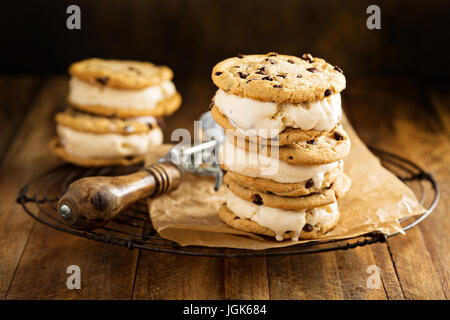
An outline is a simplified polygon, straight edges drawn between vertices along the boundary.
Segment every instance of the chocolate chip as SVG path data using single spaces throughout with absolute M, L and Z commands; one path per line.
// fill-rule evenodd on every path
M 270 57 L 272 56 L 276 56 L 279 54 L 275 52 L 271 52 L 266 55 Z
M 287 62 L 293 64 L 295 63 L 292 59 L 288 59 Z
M 127 124 L 124 128 L 125 132 L 128 132 L 129 133 L 134 131 L 134 128 L 132 126 L 128 125 Z
M 126 156 L 125 159 L 129 161 L 133 160 L 134 158 L 134 156 Z
M 238 74 L 240 78 L 245 79 L 246 79 L 248 75 L 247 74 L 243 74 L 245 73 L 239 71 Z
M 109 81 L 109 77 L 107 76 L 103 77 L 100 77 L 96 78 L 96 81 L 101 84 L 104 85 L 106 85 Z
M 313 227 L 311 224 L 305 224 L 303 228 L 303 231 L 309 232 L 313 231 L 314 228 Z
M 220 76 L 223 72 L 218 71 L 218 72 L 215 73 L 216 76 Z
M 324 93 L 325 98 L 326 97 L 331 95 L 332 94 L 332 90 L 330 89 L 326 89 Z
M 263 205 L 263 202 L 261 196 L 258 194 L 254 194 L 252 197 L 252 202 L 257 205 Z
M 314 67 L 311 68 L 307 68 L 306 70 L 312 73 L 317 73 L 318 71 L 319 70 Z
M 232 219 L 237 220 L 241 218 L 238 216 L 236 216 Z
M 292 160 L 294 158 L 291 156 L 289 156 L 289 159 Z
M 300 78 L 302 78 L 302 76 L 303 75 L 299 74 L 295 77 Z
M 344 136 L 340 133 L 336 131 L 334 133 L 334 138 L 338 141 L 343 140 L 344 138 Z
M 275 85 L 272 87 L 277 88 L 282 88 L 282 86 L 280 85 Z
M 238 65 L 236 65 L 231 68 L 240 68 L 240 66 Z
M 306 54 L 303 54 L 301 58 L 304 60 L 310 62 L 311 64 L 314 60 L 313 56 L 309 53 L 304 53 Z
M 312 179 L 308 179 L 305 185 L 306 188 L 310 188 L 314 186 L 314 180 Z
M 310 140 L 309 141 L 308 139 L 307 144 L 313 145 L 316 145 L 317 143 L 318 142 L 314 139 Z
M 267 77 L 263 77 L 262 80 L 273 81 L 273 78 L 269 76 L 265 76 Z
M 250 79 L 245 82 L 247 84 L 253 80 L 251 79 Z
M 254 73 L 257 74 L 265 75 L 265 72 L 263 70 L 259 70 Z
M 241 59 L 245 56 L 242 54 L 237 54 L 237 57 Z
M 339 67 L 338 66 L 334 66 L 334 70 L 335 70 L 343 74 L 343 70 Z
M 142 74 L 140 70 L 132 66 L 130 66 L 127 68 L 131 71 L 133 71 L 138 74 Z
M 286 78 L 286 74 L 277 74 L 277 76 L 282 78 Z
M 147 123 L 148 126 L 151 131 L 153 128 L 153 124 L 151 123 Z
M 258 69 L 260 71 L 265 71 L 265 66 L 263 66 Z

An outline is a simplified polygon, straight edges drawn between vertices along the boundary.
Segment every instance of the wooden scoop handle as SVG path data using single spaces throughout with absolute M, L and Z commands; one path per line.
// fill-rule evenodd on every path
M 58 202 L 58 209 L 61 216 L 69 226 L 76 229 L 87 230 L 94 229 L 104 225 L 126 207 L 140 199 L 161 194 L 175 189 L 179 186 L 181 178 L 181 172 L 175 165 L 169 162 L 164 162 L 151 165 L 135 173 L 127 175 L 112 177 L 98 176 L 82 178 L 70 184 L 68 190 Z

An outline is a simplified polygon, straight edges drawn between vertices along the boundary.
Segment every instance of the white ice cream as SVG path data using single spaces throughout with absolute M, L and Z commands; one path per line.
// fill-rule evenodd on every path
M 170 81 L 166 81 L 157 86 L 152 86 L 141 90 L 119 89 L 89 83 L 81 80 L 76 77 L 72 77 L 69 84 L 69 101 L 77 105 L 87 105 L 94 106 L 98 105 L 106 107 L 121 108 L 125 109 L 129 108 L 138 109 L 151 109 L 155 108 L 158 102 L 175 94 L 176 90 L 174 84 Z
M 81 158 L 113 158 L 117 157 L 141 155 L 145 154 L 151 146 L 160 145 L 163 140 L 163 135 L 160 128 L 155 128 L 146 133 L 124 135 L 111 133 L 105 134 L 99 134 L 79 131 L 58 124 L 57 129 L 61 143 L 64 148 L 68 153 Z
M 340 121 L 342 114 L 341 101 L 341 97 L 339 93 L 331 95 L 321 100 L 296 104 L 279 104 L 272 102 L 263 102 L 226 93 L 220 89 L 216 92 L 215 99 L 215 104 L 234 126 L 238 128 L 243 134 L 250 136 L 259 136 L 263 138 L 274 138 L 287 127 L 298 128 L 304 130 L 331 130 Z
M 276 235 L 276 240 L 280 241 L 283 240 L 283 234 L 288 231 L 292 231 L 294 234 L 291 239 L 297 241 L 300 234 L 303 228 L 307 223 L 313 226 L 319 223 L 323 225 L 327 225 L 336 221 L 339 217 L 337 202 L 331 204 L 326 206 L 310 209 L 306 209 L 294 211 L 267 207 L 263 205 L 257 205 L 251 202 L 244 200 L 230 192 L 226 205 L 234 214 L 243 219 L 249 219 L 273 231 Z
M 137 121 L 146 124 L 158 125 L 158 121 L 155 117 L 151 116 L 142 116 L 138 117 L 129 118 L 126 120 L 133 121 Z
M 223 143 L 219 152 L 219 158 L 221 163 L 226 165 L 228 169 L 246 176 L 257 178 L 270 179 L 282 183 L 297 183 L 311 179 L 314 181 L 314 185 L 320 187 L 322 184 L 325 174 L 338 167 L 341 161 L 337 161 L 329 164 L 317 165 L 292 165 L 284 161 L 280 160 L 273 154 L 269 157 L 264 153 L 248 152 L 241 148 L 235 147 L 233 143 L 228 141 Z

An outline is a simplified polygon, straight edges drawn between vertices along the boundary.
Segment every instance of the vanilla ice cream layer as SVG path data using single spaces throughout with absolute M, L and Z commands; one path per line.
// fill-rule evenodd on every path
M 227 140 L 222 145 L 219 151 L 220 164 L 223 164 L 230 170 L 249 177 L 257 178 L 270 179 L 282 183 L 297 183 L 311 179 L 314 181 L 314 185 L 319 187 L 323 185 L 324 175 L 340 165 L 343 161 L 337 161 L 332 163 L 320 165 L 292 165 L 273 156 L 268 156 L 264 153 L 248 152 L 242 148 L 237 147 L 232 143 Z
M 249 219 L 273 231 L 276 236 L 276 240 L 281 241 L 285 232 L 292 231 L 293 233 L 292 240 L 297 241 L 302 230 L 306 223 L 315 226 L 316 224 L 327 225 L 334 223 L 339 217 L 337 202 L 331 204 L 326 206 L 309 209 L 298 210 L 294 211 L 267 207 L 263 205 L 257 205 L 251 202 L 244 200 L 230 192 L 226 205 L 234 214 L 242 219 Z
M 248 136 L 259 136 L 263 138 L 270 139 L 274 138 L 287 127 L 305 130 L 332 130 L 342 117 L 341 98 L 339 93 L 331 95 L 320 100 L 295 104 L 268 102 L 259 101 L 226 93 L 220 89 L 216 93 L 214 100 L 217 107 L 239 131 Z
M 119 89 L 89 83 L 81 80 L 76 77 L 72 77 L 69 84 L 69 101 L 77 105 L 85 105 L 94 106 L 98 105 L 106 107 L 121 108 L 125 109 L 129 108 L 138 109 L 151 109 L 155 108 L 158 102 L 175 94 L 176 90 L 174 84 L 170 81 L 166 81 L 157 86 L 152 86 L 141 90 Z
M 57 129 L 61 143 L 64 148 L 68 153 L 81 158 L 110 158 L 141 155 L 145 154 L 151 146 L 160 145 L 163 140 L 163 135 L 160 128 L 156 128 L 151 130 L 147 133 L 123 135 L 114 133 L 100 134 L 79 131 L 58 124 Z
M 158 123 L 158 119 L 152 116 L 141 116 L 139 117 L 128 118 L 127 120 L 132 121 L 136 121 L 141 123 L 148 124 L 157 125 Z

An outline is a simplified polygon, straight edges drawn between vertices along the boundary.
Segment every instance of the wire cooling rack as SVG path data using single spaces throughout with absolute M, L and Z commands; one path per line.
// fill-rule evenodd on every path
M 57 204 L 59 197 L 65 193 L 70 183 L 82 177 L 101 175 L 108 176 L 127 174 L 139 170 L 138 166 L 123 168 L 111 167 L 96 169 L 88 169 L 66 164 L 51 170 L 33 179 L 21 189 L 17 201 L 22 206 L 26 213 L 39 222 L 57 230 L 88 239 L 133 249 L 134 248 L 159 252 L 197 256 L 230 257 L 242 257 L 275 256 L 297 254 L 303 254 L 348 249 L 384 241 L 388 238 L 401 234 L 397 232 L 388 236 L 378 232 L 373 232 L 361 236 L 336 240 L 320 240 L 282 248 L 262 250 L 253 250 L 214 248 L 195 246 L 182 247 L 176 243 L 159 236 L 153 227 L 149 217 L 147 205 L 145 199 L 137 202 L 125 210 L 115 219 L 103 227 L 90 231 L 81 231 L 73 229 L 64 224 L 58 213 Z M 404 232 L 420 223 L 433 211 L 437 204 L 439 197 L 439 191 L 437 183 L 430 173 L 426 172 L 412 162 L 399 156 L 371 147 L 371 151 L 379 157 L 383 165 L 411 187 L 422 204 L 427 210 L 423 215 L 407 218 L 401 221 Z

